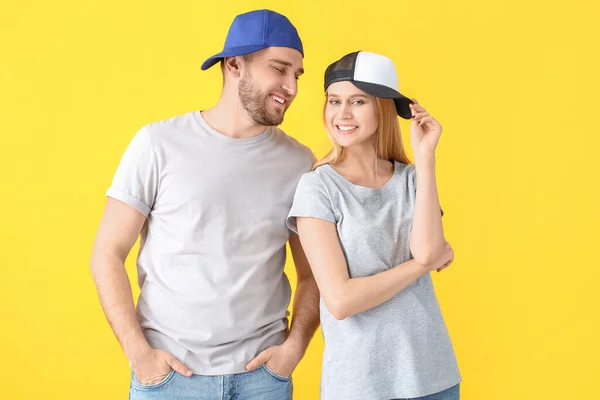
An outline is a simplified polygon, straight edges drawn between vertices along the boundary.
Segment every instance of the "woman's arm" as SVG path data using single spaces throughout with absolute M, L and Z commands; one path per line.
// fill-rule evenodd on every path
M 435 173 L 435 158 L 432 153 L 431 155 L 420 155 L 415 158 L 417 180 L 417 186 L 412 228 L 410 239 L 410 250 L 415 260 L 422 264 L 428 264 L 438 256 L 439 252 L 441 252 L 446 241 L 444 236 L 441 212 L 438 196 Z
M 449 243 L 438 259 L 427 265 L 422 265 L 413 260 L 408 261 L 394 267 L 389 270 L 369 277 L 353 278 L 349 277 L 347 264 L 339 240 L 335 224 L 319 219 L 304 217 L 297 217 L 297 225 L 301 243 L 311 267 L 322 297 L 329 311 L 336 319 L 341 320 L 355 314 L 372 308 L 386 302 L 424 274 L 450 263 L 454 257 Z
M 413 113 L 413 121 L 411 125 L 411 142 L 415 158 L 416 174 L 416 196 L 412 230 L 410 237 L 410 250 L 415 260 L 422 264 L 428 264 L 437 257 L 443 249 L 446 242 L 443 231 L 441 211 L 438 196 L 435 171 L 435 150 L 441 134 L 442 128 L 438 122 L 421 106 L 413 99 L 415 103 L 410 106 Z

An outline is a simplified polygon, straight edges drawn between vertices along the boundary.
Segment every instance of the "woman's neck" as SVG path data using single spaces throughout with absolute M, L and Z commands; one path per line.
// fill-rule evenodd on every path
M 374 188 L 383 186 L 392 176 L 394 168 L 393 163 L 387 160 L 376 158 L 375 148 L 360 148 L 346 148 L 343 160 L 331 166 L 348 180 L 357 185 Z

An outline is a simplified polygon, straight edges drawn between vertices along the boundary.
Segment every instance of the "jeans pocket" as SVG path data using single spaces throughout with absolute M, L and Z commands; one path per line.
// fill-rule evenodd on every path
M 171 369 L 167 376 L 160 381 L 156 383 L 150 384 L 143 384 L 139 382 L 135 376 L 135 375 L 132 369 L 131 385 L 136 389 L 139 390 L 152 390 L 160 388 L 167 384 L 175 375 L 175 370 Z
M 291 376 L 285 377 L 287 376 L 282 376 L 278 374 L 273 371 L 265 364 L 263 364 L 262 368 L 269 374 L 275 378 L 279 380 L 284 382 L 288 382 L 291 380 Z

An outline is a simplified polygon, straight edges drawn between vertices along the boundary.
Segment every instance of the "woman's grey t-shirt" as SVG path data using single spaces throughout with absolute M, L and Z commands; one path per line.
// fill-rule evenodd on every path
M 430 274 L 426 274 L 388 301 L 376 307 L 341 320 L 335 320 L 321 298 L 321 321 L 325 344 L 323 358 L 321 384 L 321 398 L 325 400 L 338 399 L 352 399 L 371 400 L 420 397 L 442 391 L 459 383 L 461 379 L 453 349 L 435 294 Z M 387 270 L 412 258 L 409 247 L 409 242 L 416 195 L 416 174 L 414 165 L 395 162 L 393 175 L 385 185 L 379 188 L 368 188 L 352 184 L 329 165 L 324 165 L 311 172 L 304 174 L 298 185 L 287 222 L 290 229 L 296 232 L 296 217 L 312 217 L 335 223 L 351 278 L 370 276 Z

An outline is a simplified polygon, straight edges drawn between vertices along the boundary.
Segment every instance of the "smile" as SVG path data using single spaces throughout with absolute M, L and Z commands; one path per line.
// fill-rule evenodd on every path
M 280 104 L 285 104 L 286 100 L 283 98 L 276 95 L 270 94 L 271 99 Z
M 358 128 L 358 126 L 352 125 L 335 125 L 338 130 L 342 132 L 346 133 L 354 131 Z

